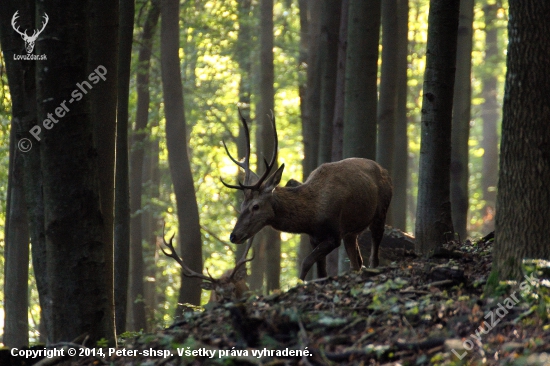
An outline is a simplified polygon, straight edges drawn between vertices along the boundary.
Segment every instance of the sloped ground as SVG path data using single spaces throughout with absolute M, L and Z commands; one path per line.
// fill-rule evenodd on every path
M 461 247 L 451 243 L 439 258 L 421 259 L 403 250 L 398 253 L 401 260 L 389 266 L 302 284 L 286 292 L 264 297 L 253 297 L 241 304 L 224 304 L 203 312 L 190 314 L 185 320 L 161 332 L 126 341 L 124 348 L 137 350 L 138 355 L 74 360 L 73 364 L 88 365 L 105 363 L 115 365 L 412 365 L 550 365 L 550 357 L 544 353 L 550 351 L 550 330 L 543 319 L 547 313 L 548 296 L 547 281 L 533 280 L 523 283 L 524 291 L 508 288 L 512 296 L 491 300 L 483 299 L 482 290 L 491 271 L 491 241 L 474 245 L 467 243 Z M 169 350 L 166 357 L 146 357 L 153 350 Z M 528 295 L 532 289 L 540 296 Z

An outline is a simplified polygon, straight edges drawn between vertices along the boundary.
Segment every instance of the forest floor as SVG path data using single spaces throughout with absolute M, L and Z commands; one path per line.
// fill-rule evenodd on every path
M 548 311 L 548 281 L 536 279 L 544 272 L 534 269 L 521 287 L 501 284 L 499 297 L 489 299 L 483 296 L 484 286 L 489 276 L 492 262 L 492 240 L 471 244 L 450 243 L 440 255 L 431 259 L 417 258 L 413 253 L 401 250 L 399 261 L 385 267 L 307 282 L 287 291 L 266 296 L 253 296 L 243 303 L 214 306 L 202 312 L 188 313 L 186 319 L 163 331 L 126 340 L 121 348 L 138 350 L 137 356 L 80 359 L 74 363 L 80 365 L 105 364 L 118 365 L 401 365 L 550 365 L 550 328 L 546 319 Z M 165 357 L 150 357 L 153 350 L 169 350 Z

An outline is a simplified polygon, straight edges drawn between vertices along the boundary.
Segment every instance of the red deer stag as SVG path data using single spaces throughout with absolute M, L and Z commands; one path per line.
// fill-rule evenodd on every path
M 369 227 L 373 238 L 370 259 L 370 267 L 377 267 L 379 263 L 378 253 L 384 230 L 386 215 L 392 196 L 392 185 L 389 173 L 374 161 L 361 158 L 350 158 L 336 162 L 323 164 L 313 171 L 302 185 L 292 179 L 286 187 L 279 187 L 283 170 L 284 164 L 268 177 L 276 161 L 278 143 L 274 116 L 271 120 L 275 140 L 273 155 L 269 163 L 265 160 L 266 168 L 265 173 L 252 184 L 248 183 L 252 174 L 249 167 L 250 147 L 250 139 L 247 123 L 241 114 L 241 121 L 244 126 L 247 148 L 244 160 L 238 161 L 232 157 L 224 142 L 224 147 L 231 160 L 245 171 L 245 181 L 235 186 L 222 182 L 227 187 L 244 191 L 244 199 L 238 219 L 230 238 L 231 243 L 241 244 L 267 225 L 284 232 L 309 234 L 313 251 L 305 258 L 301 268 L 300 279 L 304 280 L 312 265 L 317 261 L 318 277 L 326 277 L 326 255 L 339 246 L 342 238 L 353 270 L 359 270 L 363 263 L 357 240 L 358 235 Z
M 164 226 L 163 229 L 163 239 L 164 245 L 170 250 L 169 254 L 162 246 L 161 249 L 165 255 L 176 260 L 182 268 L 182 272 L 185 276 L 197 278 L 204 280 L 201 285 L 203 289 L 212 291 L 209 303 L 220 303 L 226 301 L 235 301 L 241 299 L 245 293 L 249 289 L 246 283 L 246 268 L 245 263 L 250 261 L 254 258 L 247 259 L 247 255 L 252 245 L 253 237 L 249 239 L 243 255 L 237 262 L 232 270 L 228 270 L 218 279 L 213 278 L 207 271 L 208 276 L 202 274 L 194 271 L 187 266 L 175 251 L 172 243 L 175 233 L 170 239 L 168 243 L 165 239 Z

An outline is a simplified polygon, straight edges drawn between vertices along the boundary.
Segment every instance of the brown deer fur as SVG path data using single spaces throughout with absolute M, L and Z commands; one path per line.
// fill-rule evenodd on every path
M 386 215 L 392 196 L 392 185 L 389 173 L 374 161 L 360 158 L 350 158 L 341 161 L 323 164 L 311 173 L 308 179 L 301 185 L 292 179 L 286 187 L 278 187 L 284 168 L 284 164 L 257 188 L 253 189 L 244 186 L 245 198 L 236 224 L 230 238 L 233 243 L 241 243 L 255 234 L 264 226 L 269 225 L 278 230 L 293 233 L 304 233 L 309 235 L 313 251 L 303 262 L 300 277 L 303 280 L 311 267 L 317 261 L 318 277 L 326 277 L 326 255 L 339 246 L 342 238 L 353 270 L 359 270 L 363 263 L 357 240 L 358 235 L 370 226 L 373 239 L 370 258 L 370 267 L 378 267 L 378 251 L 384 230 Z

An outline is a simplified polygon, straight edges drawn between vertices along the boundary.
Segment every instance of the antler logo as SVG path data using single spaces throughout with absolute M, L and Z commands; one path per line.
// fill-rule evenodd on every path
M 16 11 L 13 16 L 11 22 L 12 27 L 16 32 L 20 34 L 25 43 L 26 52 L 29 54 L 33 52 L 35 42 L 37 38 L 45 28 L 47 24 L 49 19 L 45 12 L 43 16 L 44 20 L 42 23 L 42 28 L 39 30 L 34 30 L 31 36 L 27 35 L 27 29 L 23 32 L 19 31 L 19 26 L 16 27 L 16 20 L 19 16 L 18 15 L 18 11 Z

